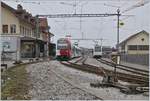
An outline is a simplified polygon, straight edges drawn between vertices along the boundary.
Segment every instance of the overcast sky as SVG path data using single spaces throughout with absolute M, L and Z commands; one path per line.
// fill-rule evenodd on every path
M 103 17 L 99 18 L 83 18 L 81 19 L 82 23 L 80 23 L 80 18 L 48 18 L 48 22 L 51 29 L 50 31 L 55 35 L 53 41 L 55 44 L 57 40 L 57 39 L 63 37 L 65 37 L 65 35 L 71 35 L 73 39 L 74 38 L 81 38 L 83 32 L 83 37 L 86 38 L 103 38 L 105 39 L 103 43 L 103 45 L 110 46 L 115 46 L 117 41 L 117 27 L 116 29 L 117 24 L 116 19 L 117 17 Z M 19 0 L 23 2 L 13 2 L 17 0 L 1 0 L 8 4 L 14 8 L 16 8 L 17 4 L 22 4 L 24 8 L 26 10 L 34 15 L 39 14 L 62 14 L 66 13 L 71 14 L 75 13 L 75 7 L 67 4 L 74 4 L 75 0 Z M 124 15 L 134 15 L 126 19 L 126 16 L 122 16 L 121 19 L 123 19 L 124 24 L 125 25 L 120 27 L 120 41 L 122 41 L 131 35 L 132 35 L 142 30 L 147 30 L 145 31 L 150 32 L 150 27 L 149 23 L 150 15 L 149 10 L 150 12 L 150 3 L 149 3 L 145 5 L 131 10 L 123 14 Z M 82 13 L 116 13 L 117 7 L 117 6 L 120 7 L 121 12 L 134 5 L 141 0 L 76 0 L 76 4 L 77 2 L 78 4 L 76 7 L 76 14 L 81 13 L 81 7 L 82 9 Z M 91 47 L 95 44 L 94 43 L 93 41 L 80 41 L 79 44 L 84 47 Z M 64 4 L 60 3 L 63 2 Z

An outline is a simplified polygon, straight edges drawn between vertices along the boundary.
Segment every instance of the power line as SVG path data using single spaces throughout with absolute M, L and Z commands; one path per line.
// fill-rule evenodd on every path
M 45 1 L 49 2 L 54 1 L 70 1 L 68 2 L 73 1 L 74 1 L 76 0 L 1 0 L 4 1 L 37 1 L 44 2 L 42 1 L 46 2 Z M 120 2 L 120 0 L 77 0 L 76 1 L 101 1 L 99 2 L 104 1 L 115 1 L 116 3 L 116 1 Z M 136 1 L 140 1 L 138 0 L 121 0 L 122 1 L 129 1 L 127 2 L 132 1 L 130 2 Z
M 141 1 L 132 6 L 128 8 L 121 12 L 124 13 L 125 13 L 134 9 L 145 5 L 149 3 L 150 3 L 150 1 L 148 0 L 141 0 Z
M 43 15 L 39 15 L 37 16 L 43 17 L 56 18 L 64 18 L 77 17 L 104 17 L 115 16 L 119 14 L 109 14 L 105 13 L 107 14 L 53 14 Z

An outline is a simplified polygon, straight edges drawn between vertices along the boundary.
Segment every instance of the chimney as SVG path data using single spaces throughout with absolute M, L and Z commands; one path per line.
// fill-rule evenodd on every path
M 19 3 L 17 6 L 17 10 L 20 11 L 24 10 L 23 9 L 23 8 Z

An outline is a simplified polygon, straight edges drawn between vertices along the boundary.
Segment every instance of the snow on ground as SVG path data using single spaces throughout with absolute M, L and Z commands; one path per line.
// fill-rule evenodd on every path
M 66 78 L 74 82 L 74 83 L 86 88 L 89 90 L 94 92 L 98 94 L 104 98 L 108 100 L 147 100 L 150 98 L 141 94 L 137 95 L 127 95 L 120 92 L 119 89 L 115 88 L 96 88 L 90 87 L 90 83 L 93 82 L 97 82 L 102 80 L 102 77 L 96 76 L 98 75 L 88 73 L 64 66 L 57 61 L 49 61 L 51 62 L 47 62 L 35 64 L 30 65 L 27 69 L 30 74 L 30 76 L 33 86 L 30 93 L 32 95 L 33 99 L 56 99 L 65 100 L 70 99 L 68 100 L 80 99 L 78 100 L 85 99 L 95 99 L 94 97 L 78 89 L 74 88 L 70 85 L 54 75 L 50 70 L 52 70 L 51 69 L 55 71 Z

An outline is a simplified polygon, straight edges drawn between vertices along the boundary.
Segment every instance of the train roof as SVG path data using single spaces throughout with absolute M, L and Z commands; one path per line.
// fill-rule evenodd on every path
M 65 38 L 60 38 L 56 41 L 58 42 L 59 41 L 65 41 L 71 43 L 71 41 L 69 39 Z

